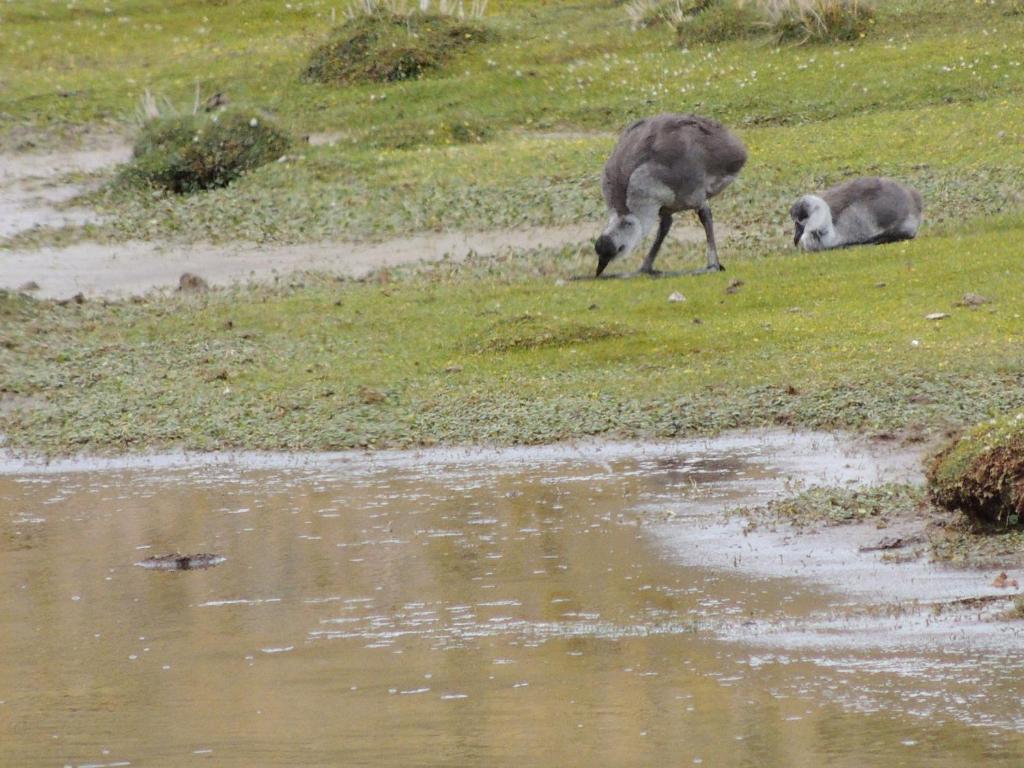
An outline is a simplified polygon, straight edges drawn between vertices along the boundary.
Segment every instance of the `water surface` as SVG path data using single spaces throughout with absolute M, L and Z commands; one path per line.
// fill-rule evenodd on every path
M 478 453 L 383 454 L 375 457 L 237 457 L 70 463 L 48 467 L 7 465 L 0 481 L 0 765 L 451 766 L 681 765 L 730 766 L 1021 766 L 1024 762 L 1020 642 L 979 641 L 971 631 L 953 630 L 922 646 L 888 643 L 877 628 L 827 626 L 828 634 L 868 639 L 851 644 L 820 642 L 805 631 L 856 600 L 808 581 L 745 571 L 693 556 L 685 531 L 727 502 L 765 497 L 796 479 L 846 481 L 912 473 L 906 460 L 841 451 L 832 439 L 767 437 L 660 446 L 599 446 Z M 228 559 L 209 571 L 149 572 L 132 565 L 147 557 L 174 552 L 217 552 Z

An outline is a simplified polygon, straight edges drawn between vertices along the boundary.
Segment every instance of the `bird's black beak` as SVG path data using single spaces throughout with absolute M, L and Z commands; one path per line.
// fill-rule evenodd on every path
M 804 232 L 804 225 L 799 222 L 795 222 L 794 246 L 799 246 L 799 244 Z
M 595 243 L 595 250 L 598 256 L 598 264 L 595 277 L 600 277 L 607 266 L 617 254 L 616 248 L 614 243 L 610 237 L 606 235 L 602 235 Z

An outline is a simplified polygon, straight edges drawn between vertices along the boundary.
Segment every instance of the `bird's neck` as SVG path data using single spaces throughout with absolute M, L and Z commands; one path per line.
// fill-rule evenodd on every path
M 819 199 L 820 203 L 814 210 L 806 223 L 804 239 L 808 241 L 805 245 L 807 250 L 816 250 L 835 247 L 839 244 L 839 237 L 833 223 L 831 209 L 825 201 Z

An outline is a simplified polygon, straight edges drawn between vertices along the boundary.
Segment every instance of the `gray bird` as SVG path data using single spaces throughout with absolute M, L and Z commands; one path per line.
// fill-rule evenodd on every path
M 916 190 L 890 179 L 878 177 L 863 177 L 844 182 L 817 195 L 809 194 L 802 197 L 791 206 L 790 213 L 795 225 L 794 244 L 803 250 L 816 251 L 861 244 L 874 244 L 892 242 L 914 238 L 921 224 L 923 207 L 921 196 Z
M 690 114 L 661 114 L 632 124 L 624 131 L 603 170 L 602 190 L 610 216 L 609 224 L 594 245 L 598 258 L 597 274 L 599 278 L 610 261 L 631 252 L 658 225 L 655 240 L 640 269 L 641 274 L 657 274 L 652 265 L 672 223 L 672 214 L 684 210 L 695 210 L 706 231 L 707 246 L 707 271 L 719 271 L 723 269 L 718 259 L 709 200 L 728 186 L 737 176 L 747 159 L 746 149 L 740 140 L 715 120 Z

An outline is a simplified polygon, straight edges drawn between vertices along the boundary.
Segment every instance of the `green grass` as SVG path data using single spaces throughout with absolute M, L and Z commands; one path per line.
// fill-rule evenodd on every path
M 761 40 L 680 50 L 668 28 L 631 31 L 621 4 L 492 3 L 486 21 L 496 38 L 419 81 L 339 87 L 300 82 L 308 53 L 330 33 L 330 3 L 313 1 L 286 5 L 260 0 L 242 3 L 131 3 L 128 11 L 105 13 L 100 2 L 60 3 L 14 0 L 1 9 L 0 44 L 7 57 L 0 103 L 0 143 L 45 142 L 48 130 L 59 137 L 104 123 L 131 132 L 138 99 L 147 88 L 179 105 L 191 104 L 197 83 L 203 95 L 223 90 L 236 105 L 265 110 L 296 136 L 325 130 L 339 135 L 336 147 L 303 147 L 289 163 L 262 169 L 227 189 L 190 201 L 146 196 L 114 187 L 95 199 L 112 223 L 78 232 L 35 232 L 13 244 L 40 243 L 72 237 L 271 240 L 291 242 L 453 228 L 484 228 L 588 220 L 602 213 L 597 177 L 617 131 L 634 118 L 666 109 L 709 113 L 737 129 L 751 146 L 751 160 L 739 183 L 722 198 L 723 222 L 735 222 L 759 236 L 803 189 L 853 173 L 878 170 L 922 185 L 932 221 L 1018 208 L 1024 196 L 1021 119 L 1024 73 L 1018 41 L 1024 30 L 1024 16 L 1006 16 L 998 6 L 915 0 L 880 4 L 875 34 L 857 44 L 776 46 Z
M 784 252 L 734 266 L 730 273 L 699 278 L 555 283 L 550 274 L 570 272 L 573 256 L 551 261 L 515 258 L 458 269 L 428 268 L 385 284 L 311 280 L 304 288 L 260 289 L 121 304 L 55 305 L 6 296 L 0 347 L 0 391 L 28 397 L 40 406 L 1 417 L 0 430 L 17 451 L 114 451 L 143 446 L 229 447 L 307 449 L 478 442 L 535 443 L 592 435 L 663 437 L 769 424 L 885 430 L 907 427 L 936 429 L 968 423 L 1009 407 L 1024 407 L 1024 337 L 1015 296 L 1024 221 L 1018 216 L 980 229 L 890 246 L 807 255 Z M 953 306 L 967 292 L 981 293 L 993 301 L 975 310 Z M 726 294 L 726 282 L 737 277 L 745 282 L 738 292 Z M 924 317 L 938 310 L 952 315 L 937 323 Z M 666 300 L 677 289 L 687 297 L 681 304 Z
M 155 447 L 331 448 L 479 442 L 533 443 L 590 435 L 670 436 L 777 423 L 872 430 L 956 427 L 1024 404 L 1024 347 L 1014 304 L 1024 232 L 1024 58 L 1019 47 L 1024 21 L 1001 4 L 914 0 L 879 2 L 871 35 L 853 44 L 775 45 L 765 38 L 682 48 L 667 24 L 633 31 L 620 2 L 491 2 L 485 22 L 493 36 L 415 81 L 337 86 L 302 82 L 302 67 L 336 22 L 327 0 L 160 0 L 50 2 L 11 0 L 0 7 L 0 147 L 41 146 L 104 130 L 132 132 L 139 98 L 147 89 L 179 106 L 221 90 L 234 106 L 268 113 L 293 136 L 329 130 L 336 146 L 302 146 L 222 188 L 186 197 L 141 191 L 114 181 L 85 199 L 107 217 L 105 223 L 72 230 L 39 230 L 0 244 L 9 247 L 90 238 L 116 240 L 301 242 L 361 238 L 443 229 L 485 229 L 603 220 L 598 174 L 620 128 L 636 117 L 664 110 L 705 112 L 732 126 L 749 146 L 750 160 L 739 179 L 714 203 L 727 275 L 672 281 L 554 283 L 557 277 L 594 267 L 587 246 L 404 270 L 387 283 L 342 283 L 303 277 L 304 287 L 252 289 L 115 304 L 53 305 L 7 295 L 0 300 L 0 431 L 16 450 L 57 452 Z M 786 210 L 797 195 L 867 172 L 896 176 L 915 185 L 925 197 L 925 226 L 913 243 L 808 256 L 792 253 Z M 698 266 L 704 246 L 671 244 L 660 258 L 661 266 Z M 995 299 L 976 310 L 952 307 L 968 291 Z M 723 291 L 734 276 L 746 284 L 734 295 Z M 923 318 L 936 310 L 953 315 L 938 323 Z M 673 289 L 687 295 L 683 304 L 666 301 Z

